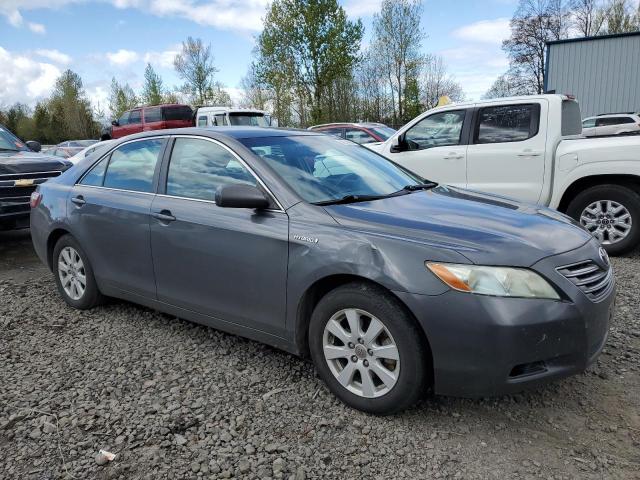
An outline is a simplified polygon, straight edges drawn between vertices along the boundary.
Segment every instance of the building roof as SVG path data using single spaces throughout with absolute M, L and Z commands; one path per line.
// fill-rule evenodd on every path
M 616 34 L 612 34 L 597 36 L 581 37 L 577 38 L 565 39 L 552 41 L 545 43 L 548 45 L 554 45 L 568 43 L 580 42 L 596 40 L 602 40 L 615 38 L 619 38 L 631 36 L 636 36 L 640 35 L 640 30 L 635 32 L 631 32 Z

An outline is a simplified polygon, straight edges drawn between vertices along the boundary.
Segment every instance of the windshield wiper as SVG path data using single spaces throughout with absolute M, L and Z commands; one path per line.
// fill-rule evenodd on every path
M 426 182 L 428 183 L 414 184 L 410 185 L 406 185 L 402 190 L 411 192 L 421 190 L 428 190 L 434 188 L 438 185 L 436 182 Z
M 326 205 L 333 205 L 354 203 L 367 201 L 376 200 L 389 197 L 386 195 L 358 195 L 350 194 L 341 198 L 323 201 L 315 202 L 312 204 L 321 206 Z

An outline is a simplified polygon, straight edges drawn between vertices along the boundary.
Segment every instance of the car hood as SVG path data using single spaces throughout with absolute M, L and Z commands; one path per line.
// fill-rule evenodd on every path
M 0 175 L 37 172 L 58 171 L 64 171 L 69 167 L 69 163 L 56 157 L 34 152 L 26 151 L 0 151 Z
M 423 242 L 431 246 L 456 250 L 475 264 L 523 266 L 530 266 L 542 258 L 578 248 L 590 240 L 592 236 L 568 217 L 550 209 L 533 205 L 519 203 L 502 197 L 443 186 L 439 186 L 431 190 L 366 202 L 327 206 L 326 210 L 343 226 L 376 234 Z

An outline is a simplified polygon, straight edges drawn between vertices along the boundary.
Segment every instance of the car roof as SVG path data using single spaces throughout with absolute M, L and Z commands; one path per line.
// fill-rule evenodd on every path
M 322 124 L 309 127 L 310 130 L 323 128 L 338 127 L 350 126 L 361 127 L 381 127 L 386 125 L 376 122 L 333 122 L 335 123 Z
M 148 131 L 122 138 L 141 138 L 166 135 L 200 135 L 214 137 L 225 137 L 237 139 L 272 137 L 297 136 L 317 136 L 322 134 L 318 132 L 289 128 L 257 127 L 231 126 L 219 127 L 193 127 Z

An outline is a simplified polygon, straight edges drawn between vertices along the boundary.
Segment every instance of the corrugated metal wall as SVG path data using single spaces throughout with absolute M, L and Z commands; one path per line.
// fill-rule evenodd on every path
M 580 104 L 583 117 L 612 112 L 640 112 L 640 35 L 616 37 L 554 44 L 549 44 L 549 52 L 546 90 L 556 90 L 556 93 L 571 93 L 575 95 Z

